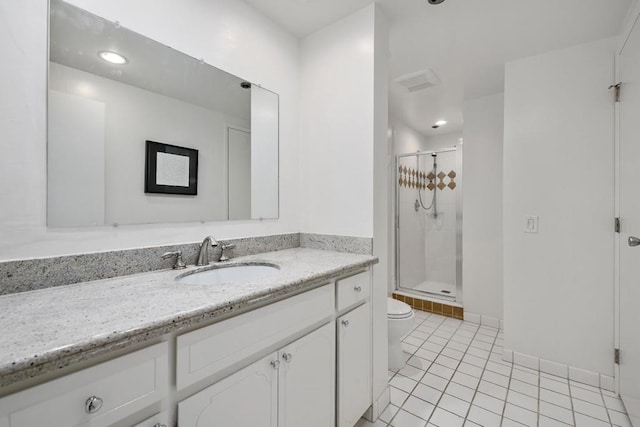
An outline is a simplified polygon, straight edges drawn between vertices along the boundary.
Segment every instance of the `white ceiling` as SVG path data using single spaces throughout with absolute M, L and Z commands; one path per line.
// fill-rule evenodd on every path
M 390 22 L 391 80 L 390 91 L 390 112 L 427 136 L 462 131 L 462 110 L 464 100 L 502 92 L 504 80 L 504 64 L 512 60 L 607 37 L 616 35 L 633 0 L 447 0 L 441 5 L 431 6 L 424 0 L 377 0 Z M 372 0 L 245 0 L 294 35 L 303 37 L 369 4 Z M 428 67 L 433 68 L 442 80 L 441 86 L 411 93 L 392 82 L 396 78 Z M 434 131 L 430 126 L 440 118 L 448 120 L 449 124 Z

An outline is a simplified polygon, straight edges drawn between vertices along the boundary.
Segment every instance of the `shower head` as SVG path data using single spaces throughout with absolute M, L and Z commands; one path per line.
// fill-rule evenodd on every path
M 427 0 L 429 4 L 433 5 L 437 5 L 442 3 L 445 1 L 443 0 Z

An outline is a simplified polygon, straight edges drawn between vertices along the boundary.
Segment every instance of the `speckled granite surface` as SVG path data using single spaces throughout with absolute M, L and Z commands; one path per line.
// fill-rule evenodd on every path
M 272 263 L 280 266 L 280 273 L 268 278 L 240 284 L 220 285 L 185 285 L 174 282 L 176 277 L 196 268 L 190 265 L 189 270 L 166 270 L 1 296 L 0 305 L 0 388 L 45 373 L 58 370 L 76 362 L 88 360 L 131 345 L 210 321 L 218 317 L 254 308 L 320 285 L 337 276 L 354 272 L 378 261 L 372 256 L 299 248 L 237 258 L 227 265 L 255 262 Z
M 302 233 L 300 233 L 300 246 L 306 248 L 318 249 L 361 254 L 372 254 L 373 250 L 373 239 L 348 236 Z
M 197 257 L 200 243 L 187 244 L 114 251 L 18 261 L 0 262 L 0 296 L 8 294 L 71 284 L 159 270 L 169 268 L 173 265 L 173 259 L 162 260 L 160 256 L 165 252 L 182 250 L 184 261 L 188 264 L 194 264 Z M 227 253 L 235 257 L 300 247 L 300 233 L 287 234 L 224 240 L 226 244 L 232 243 L 237 246 Z M 212 257 L 216 259 L 220 257 L 221 245 L 213 249 Z

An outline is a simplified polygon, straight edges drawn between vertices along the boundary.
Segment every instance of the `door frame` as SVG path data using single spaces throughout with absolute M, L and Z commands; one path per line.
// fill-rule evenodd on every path
M 623 53 L 632 32 L 637 25 L 640 30 L 640 2 L 636 1 L 633 8 L 627 16 L 623 25 L 616 48 L 615 59 L 615 80 L 612 84 L 620 83 L 620 57 Z M 614 238 L 614 347 L 620 350 L 620 315 L 621 314 L 620 303 L 620 233 L 615 233 Z M 614 216 L 619 219 L 620 216 L 620 106 L 617 101 L 614 105 Z M 620 394 L 620 369 L 619 365 L 614 363 L 614 385 L 616 394 Z

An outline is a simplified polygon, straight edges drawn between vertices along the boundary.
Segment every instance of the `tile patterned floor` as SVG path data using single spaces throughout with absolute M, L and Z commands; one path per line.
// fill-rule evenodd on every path
M 477 426 L 487 427 L 536 426 L 568 426 L 589 427 L 610 426 L 631 427 L 622 402 L 613 393 L 583 384 L 514 365 L 502 360 L 502 333 L 496 329 L 433 314 L 417 312 L 415 329 L 403 340 L 403 349 L 410 355 L 406 367 L 398 372 L 389 372 L 391 389 L 391 403 L 376 423 L 360 422 L 357 427 L 372 426 L 415 427 L 436 426 L 440 427 Z

